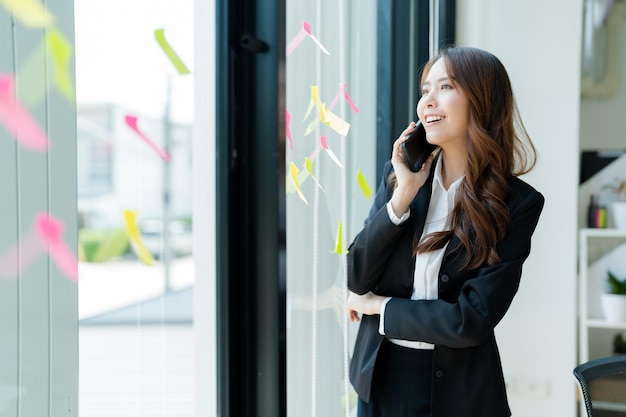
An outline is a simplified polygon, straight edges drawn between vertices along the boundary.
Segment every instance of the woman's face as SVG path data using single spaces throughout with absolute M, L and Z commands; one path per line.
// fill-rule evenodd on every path
M 428 142 L 439 146 L 443 149 L 457 147 L 465 148 L 469 115 L 469 101 L 465 94 L 453 81 L 447 72 L 443 57 L 435 62 L 428 73 L 426 78 L 421 86 L 421 97 L 417 105 L 417 115 L 425 128 Z

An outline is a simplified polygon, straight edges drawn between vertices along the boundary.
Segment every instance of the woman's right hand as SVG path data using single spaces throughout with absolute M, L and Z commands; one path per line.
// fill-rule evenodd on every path
M 416 124 L 412 121 L 409 126 L 404 130 L 398 139 L 394 142 L 393 147 L 391 160 L 396 177 L 397 184 L 391 199 L 391 205 L 396 216 L 400 217 L 407 212 L 410 204 L 413 200 L 421 187 L 426 181 L 429 175 L 434 156 L 430 156 L 418 172 L 412 172 L 409 168 L 405 160 L 401 144 L 406 141 L 415 128 Z

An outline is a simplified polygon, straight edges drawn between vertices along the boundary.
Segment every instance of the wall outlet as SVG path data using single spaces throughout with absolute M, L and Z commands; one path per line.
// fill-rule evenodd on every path
M 511 395 L 522 396 L 526 398 L 548 398 L 550 395 L 550 383 L 547 379 L 526 376 L 522 377 L 517 377 L 509 378 L 507 381 L 507 390 Z

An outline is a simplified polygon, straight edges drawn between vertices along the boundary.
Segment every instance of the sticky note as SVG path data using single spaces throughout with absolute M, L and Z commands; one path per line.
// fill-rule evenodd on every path
M 330 55 L 329 51 L 325 48 L 319 40 L 312 32 L 310 23 L 303 20 L 301 29 L 299 31 L 289 43 L 286 48 L 286 56 L 288 56 L 299 46 L 302 41 L 308 37 L 314 41 L 314 42 L 323 53 Z
M 291 114 L 286 108 L 285 113 L 286 134 L 286 136 L 290 148 L 292 151 L 294 150 L 290 126 L 291 118 Z
M 55 262 L 60 271 L 69 279 L 75 282 L 78 282 L 78 260 L 76 255 L 63 240 L 64 224 L 59 220 L 47 213 L 40 213 L 35 220 L 35 229 L 39 238 L 46 246 L 51 259 Z
M 360 188 L 363 194 L 366 198 L 366 199 L 370 199 L 372 194 L 372 190 L 367 181 L 361 170 L 362 169 L 358 169 L 357 174 L 357 181 Z
M 339 83 L 339 90 L 331 103 L 328 107 L 329 110 L 332 110 L 342 96 L 346 101 L 355 113 L 359 113 L 359 110 L 350 96 L 347 91 L 347 83 Z
M 341 168 L 343 168 L 342 164 L 328 145 L 327 142 L 326 136 L 321 136 L 320 139 L 320 143 L 322 147 L 336 164 Z
M 14 279 L 18 277 L 20 269 L 24 270 L 43 255 L 45 251 L 44 247 L 41 243 L 33 229 L 25 235 L 20 237 L 17 242 L 3 252 L 0 256 L 0 278 L 7 279 Z
M 325 192 L 325 191 L 316 177 L 314 176 L 313 171 L 313 162 L 310 158 L 306 157 L 305 158 L 305 168 L 309 174 L 310 176 L 321 190 Z
M 125 121 L 128 126 L 146 143 L 159 155 L 159 157 L 165 161 L 169 162 L 171 158 L 169 153 L 168 153 L 159 147 L 141 131 L 138 127 L 138 117 L 130 115 L 125 115 Z
M 54 17 L 39 0 L 0 0 L 0 2 L 8 11 L 14 15 L 16 19 L 26 26 L 33 27 L 44 27 L 52 25 L 54 21 Z
M 336 238 L 335 251 L 336 254 L 340 254 L 340 256 L 343 252 L 343 227 L 342 222 L 339 222 Z
M 324 103 L 320 100 L 318 86 L 312 86 L 310 90 L 311 97 L 309 103 L 304 119 L 305 122 L 315 107 L 317 110 L 319 119 L 315 119 L 308 124 L 303 136 L 307 136 L 315 130 L 319 124 L 320 121 L 330 127 L 338 133 L 344 136 L 347 136 L 351 125 L 330 111 Z
M 49 147 L 49 141 L 48 137 L 31 114 L 19 102 L 15 96 L 14 86 L 15 86 L 14 76 L 6 74 L 0 74 L 0 122 L 6 129 L 23 147 L 34 150 L 41 151 L 46 151 Z
M 178 72 L 182 75 L 190 74 L 190 70 L 188 68 L 183 62 L 182 60 L 166 40 L 164 33 L 164 29 L 156 29 L 155 32 L 155 37 L 158 43 L 167 56 Z
M 124 210 L 124 216 L 127 234 L 131 243 L 131 246 L 137 255 L 141 262 L 147 265 L 151 265 L 154 263 L 154 259 L 152 255 L 143 244 L 138 226 L 136 221 L 137 213 L 131 210 Z
M 298 168 L 293 161 L 290 164 L 290 168 L 291 178 L 296 188 L 298 195 L 303 202 L 308 205 L 308 202 L 305 197 L 301 189 L 300 184 L 298 180 L 298 176 L 299 170 Z
M 75 97 L 74 86 L 72 80 L 72 76 L 70 72 L 71 57 L 73 53 L 72 46 L 62 33 L 56 29 L 52 29 L 46 33 L 46 42 L 49 50 L 51 51 L 53 80 L 55 86 L 68 101 L 75 102 Z

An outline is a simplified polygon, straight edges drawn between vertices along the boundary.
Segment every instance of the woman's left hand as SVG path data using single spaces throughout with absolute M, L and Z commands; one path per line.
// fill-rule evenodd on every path
M 385 297 L 376 295 L 371 292 L 369 292 L 363 295 L 358 295 L 354 293 L 350 292 L 347 303 L 348 307 L 348 314 L 350 321 L 359 321 L 359 313 L 367 315 L 373 315 L 380 314 L 382 303 Z

